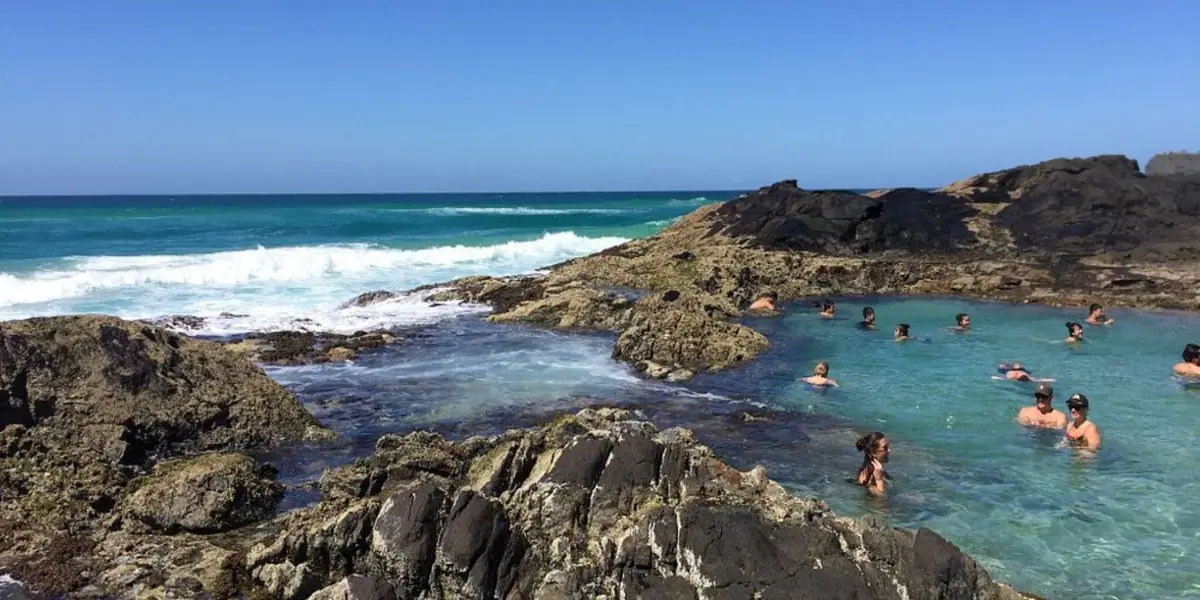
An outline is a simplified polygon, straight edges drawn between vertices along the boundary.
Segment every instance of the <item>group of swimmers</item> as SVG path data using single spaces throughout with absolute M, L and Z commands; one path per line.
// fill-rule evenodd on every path
M 999 369 L 1003 376 L 993 378 L 1021 382 L 1035 382 L 1034 404 L 1020 409 L 1015 420 L 1023 426 L 1049 429 L 1064 430 L 1064 442 L 1094 450 L 1101 446 L 1101 433 L 1099 427 L 1088 419 L 1089 401 L 1084 394 L 1072 394 L 1065 403 L 1070 417 L 1053 407 L 1054 389 L 1051 383 L 1054 379 L 1034 378 L 1019 361 L 1010 364 L 1000 363 Z M 857 450 L 863 453 L 863 462 L 854 480 L 873 494 L 884 494 L 887 484 L 886 463 L 890 454 L 890 444 L 884 433 L 876 431 L 859 438 L 856 443 Z M 1200 382 L 1200 345 L 1187 343 L 1182 352 L 1183 361 L 1173 367 L 1174 374 L 1179 377 Z M 819 387 L 839 387 L 838 382 L 829 377 L 830 365 L 823 360 L 816 364 L 812 375 L 801 380 L 807 384 Z M 1088 324 L 1100 326 L 1113 324 L 1115 320 L 1105 315 L 1102 305 L 1092 304 L 1085 319 Z M 751 312 L 776 312 L 777 295 L 771 293 L 760 298 L 749 306 Z M 1064 341 L 1069 344 L 1081 343 L 1084 338 L 1083 324 L 1076 322 L 1067 322 L 1068 337 Z M 862 309 L 862 320 L 856 325 L 863 330 L 876 330 L 876 316 L 873 308 L 868 306 Z M 836 314 L 836 303 L 827 301 L 814 304 L 822 319 L 833 319 Z M 954 330 L 962 332 L 970 329 L 971 323 L 969 313 L 960 313 L 955 316 Z M 901 322 L 893 331 L 895 342 L 911 340 L 909 325 Z

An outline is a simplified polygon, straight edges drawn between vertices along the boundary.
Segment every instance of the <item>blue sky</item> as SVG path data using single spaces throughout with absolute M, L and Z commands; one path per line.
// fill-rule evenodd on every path
M 1160 0 L 1135 4 L 1103 0 L 968 2 L 958 0 L 780 2 L 641 1 L 319 1 L 207 2 L 9 0 L 0 6 L 0 193 L 144 193 L 742 189 L 794 177 L 807 187 L 938 185 L 977 172 L 1062 156 L 1122 153 L 1144 162 L 1159 150 L 1200 148 L 1200 1 Z

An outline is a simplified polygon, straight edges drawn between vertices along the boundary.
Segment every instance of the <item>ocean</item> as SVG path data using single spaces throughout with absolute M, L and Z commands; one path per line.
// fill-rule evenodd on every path
M 786 304 L 783 317 L 746 320 L 770 338 L 772 349 L 744 368 L 678 384 L 644 380 L 610 356 L 614 335 L 572 333 L 484 322 L 479 308 L 426 305 L 413 298 L 356 310 L 337 308 L 358 293 L 378 289 L 400 290 L 466 275 L 522 273 L 652 233 L 701 205 L 734 197 L 734 191 L 662 193 L 447 195 L 0 198 L 0 319 L 97 311 L 136 319 L 186 314 L 214 317 L 197 334 L 210 337 L 281 327 L 336 331 L 421 325 L 421 335 L 344 364 L 265 368 L 340 436 L 333 444 L 285 449 L 265 456 L 280 467 L 291 507 L 313 500 L 309 483 L 325 468 L 369 453 L 379 434 L 429 428 L 453 437 L 494 433 L 594 402 L 627 404 L 663 426 L 685 425 L 739 469 L 759 464 L 796 493 L 820 496 L 842 515 L 873 515 L 898 527 L 932 527 L 982 562 L 996 578 L 1048 598 L 1103 599 L 1200 598 L 1200 479 L 1194 476 L 1200 448 L 1190 440 L 1200 427 L 1200 391 L 1171 380 L 1170 370 L 1185 342 L 1200 342 L 1200 315 L 1112 309 L 1113 327 L 1088 327 L 1084 345 L 1063 345 L 1066 320 L 1083 320 L 1079 310 L 934 298 L 840 298 L 838 319 L 819 320 L 807 300 Z M 992 380 L 998 362 L 1021 360 L 1039 377 L 1054 377 L 1058 409 L 1074 393 L 1086 393 L 1105 442 L 1099 453 L 1086 456 L 1060 444 L 1061 433 L 1028 431 L 1012 422 L 1018 408 L 1032 403 L 1031 385 Z M 871 498 L 848 482 L 862 457 L 853 448 L 857 436 L 878 428 L 892 439 L 894 488 L 885 502 Z M 797 382 L 819 360 L 828 360 L 842 388 L 821 393 Z M 862 332 L 853 325 L 864 305 L 875 307 L 882 330 Z M 891 324 L 906 321 L 920 340 L 898 345 L 889 339 Z M 973 330 L 963 335 L 947 330 L 960 310 L 972 314 Z

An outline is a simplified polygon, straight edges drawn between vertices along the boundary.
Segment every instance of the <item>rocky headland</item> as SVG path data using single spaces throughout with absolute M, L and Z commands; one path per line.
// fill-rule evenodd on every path
M 1147 176 L 1135 161 L 1122 156 L 1099 156 L 1085 159 L 1061 159 L 974 176 L 937 190 L 893 189 L 861 194 L 839 191 L 808 191 L 794 181 L 782 181 L 723 203 L 701 207 L 655 235 L 547 268 L 541 275 L 525 277 L 471 277 L 427 288 L 451 290 L 426 294 L 429 301 L 463 301 L 491 305 L 491 321 L 532 323 L 540 326 L 620 332 L 612 354 L 653 376 L 684 379 L 697 372 L 718 370 L 746 362 L 768 346 L 768 341 L 740 320 L 748 304 L 760 295 L 775 291 L 782 300 L 861 294 L 947 295 L 1068 306 L 1102 305 L 1200 310 L 1200 175 Z M 387 292 L 372 292 L 350 302 L 362 304 L 389 297 Z
M 1000 600 L 1028 598 L 992 580 L 984 568 L 932 531 L 908 532 L 836 516 L 819 500 L 792 497 L 759 467 L 745 472 L 732 469 L 684 429 L 659 430 L 628 409 L 594 408 L 556 417 L 540 427 L 452 442 L 430 432 L 381 437 L 370 456 L 324 473 L 317 484 L 319 503 L 284 515 L 275 514 L 283 488 L 275 480 L 275 469 L 244 453 L 250 449 L 329 436 L 297 402 L 244 356 L 216 343 L 191 339 L 161 328 L 104 317 L 58 317 L 0 323 L 0 512 L 0 571 L 25 583 L 21 596 L 84 598 L 272 598 L 286 599 L 521 598 L 974 598 Z

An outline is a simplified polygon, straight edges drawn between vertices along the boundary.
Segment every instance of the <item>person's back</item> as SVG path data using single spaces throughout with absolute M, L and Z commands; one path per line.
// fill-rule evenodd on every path
M 1184 349 L 1182 354 L 1183 362 L 1178 363 L 1173 367 L 1173 371 L 1176 375 L 1188 378 L 1200 378 L 1200 345 L 1194 344 L 1187 344 Z
M 777 298 L 776 294 L 772 292 L 761 297 L 755 301 L 749 306 L 748 311 L 761 312 L 775 311 L 776 309 L 775 302 Z

